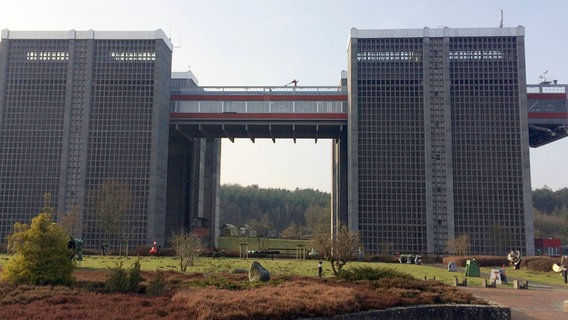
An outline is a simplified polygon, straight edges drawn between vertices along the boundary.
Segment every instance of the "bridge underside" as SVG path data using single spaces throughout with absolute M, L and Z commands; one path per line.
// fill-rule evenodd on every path
M 567 132 L 568 128 L 565 124 L 529 124 L 529 141 L 530 147 L 536 148 L 561 139 L 568 136 Z
M 347 115 L 343 113 L 298 113 L 294 114 L 272 113 L 241 114 L 237 113 L 181 113 L 170 113 L 170 134 L 168 164 L 168 216 L 166 229 L 174 231 L 181 226 L 187 229 L 198 231 L 207 239 L 209 248 L 215 246 L 219 231 L 219 199 L 221 139 L 226 138 L 233 140 L 239 138 L 256 139 L 297 139 L 332 139 L 332 178 L 333 182 L 332 201 L 332 216 L 334 220 L 347 220 L 347 178 L 348 174 L 347 157 Z
M 534 148 L 542 146 L 566 137 L 568 126 L 568 103 L 566 97 L 566 90 L 564 86 L 530 86 L 526 89 L 530 91 L 527 95 L 529 134 L 529 145 Z
M 177 130 L 187 136 L 199 138 L 227 138 L 231 140 L 238 138 L 247 138 L 252 140 L 264 138 L 275 140 L 280 139 L 329 139 L 339 140 L 346 131 L 347 123 L 345 114 L 255 114 L 255 118 L 248 114 L 246 118 L 241 114 L 232 114 L 228 113 L 220 114 L 196 114 L 181 113 L 172 115 L 170 123 L 175 124 Z

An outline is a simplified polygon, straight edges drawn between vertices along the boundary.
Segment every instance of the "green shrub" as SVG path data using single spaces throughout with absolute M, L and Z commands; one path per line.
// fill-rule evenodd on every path
M 115 267 L 111 268 L 109 266 L 110 273 L 105 283 L 105 288 L 107 292 L 112 293 L 135 293 L 139 292 L 140 288 L 140 282 L 143 280 L 140 274 L 140 262 L 138 258 L 137 260 L 132 266 L 129 272 L 124 269 L 122 261 L 116 263 Z
M 128 276 L 126 271 L 123 267 L 123 262 L 119 260 L 113 268 L 109 267 L 110 274 L 105 283 L 105 288 L 107 292 L 112 293 L 123 293 L 127 292 L 128 284 Z
M 164 275 L 162 271 L 161 270 L 157 270 L 154 274 L 154 275 L 150 280 L 147 287 L 146 292 L 147 293 L 151 295 L 161 295 L 165 293 L 166 291 L 166 287 L 167 283 Z
M 68 285 L 72 283 L 73 265 L 70 258 L 71 252 L 68 247 L 68 242 L 69 238 L 61 226 L 53 222 L 50 215 L 46 213 L 41 213 L 33 219 L 31 225 L 16 223 L 14 226 L 15 232 L 9 236 L 9 243 L 11 248 L 15 254 L 5 266 L 3 272 L 3 276 L 8 282 L 16 284 L 57 285 Z
M 338 278 L 343 280 L 350 281 L 373 280 L 379 280 L 385 278 L 393 278 L 414 279 L 411 275 L 389 268 L 374 268 L 367 266 L 361 266 L 345 270 L 343 270 L 339 273 Z
M 129 273 L 128 282 L 128 289 L 127 287 L 128 292 L 130 292 L 134 293 L 139 292 L 140 288 L 140 284 L 143 280 L 141 276 L 140 269 L 141 265 L 140 264 L 140 258 L 138 258 L 134 263 L 131 268 Z

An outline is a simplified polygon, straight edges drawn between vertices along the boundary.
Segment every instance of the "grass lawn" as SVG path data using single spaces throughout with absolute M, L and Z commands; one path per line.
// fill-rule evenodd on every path
M 127 257 L 87 255 L 78 266 L 74 276 L 76 280 L 72 286 L 16 286 L 0 281 L 0 318 L 20 320 L 36 318 L 38 314 L 49 314 L 51 319 L 89 318 L 94 319 L 195 319 L 199 320 L 224 319 L 264 319 L 321 317 L 402 306 L 446 303 L 475 304 L 488 303 L 461 289 L 440 284 L 452 284 L 455 276 L 463 280 L 463 268 L 458 272 L 451 273 L 441 264 L 414 265 L 410 264 L 362 262 L 349 262 L 344 269 L 367 266 L 379 268 L 389 268 L 414 276 L 416 280 L 387 271 L 392 276 L 376 281 L 348 281 L 337 279 L 333 276 L 329 262 L 324 262 L 324 279 L 317 277 L 318 260 L 309 260 L 253 258 L 246 259 L 199 257 L 186 273 L 179 272 L 178 260 L 174 257 L 140 257 L 143 279 L 138 292 L 126 294 L 110 294 L 106 285 L 112 278 L 109 269 L 121 263 L 123 268 L 130 269 L 138 257 Z M 535 272 L 507 269 L 507 277 L 537 282 L 563 285 L 562 277 L 552 272 Z M 246 273 L 230 273 L 236 269 L 247 270 L 251 262 L 256 260 L 270 271 L 272 280 L 266 284 L 250 282 Z M 480 286 L 482 278 L 468 277 L 468 286 Z M 10 256 L 0 254 L 0 269 L 9 261 Z M 488 278 L 491 268 L 481 268 L 482 276 Z M 498 287 L 514 290 L 511 284 L 505 284 Z M 152 293 L 151 288 L 161 288 L 160 293 Z M 156 282 L 158 275 L 162 276 L 162 282 Z M 441 281 L 421 281 L 425 278 Z M 166 271 L 159 273 L 151 272 L 157 270 Z
M 215 259 L 207 257 L 200 257 L 195 260 L 194 266 L 188 268 L 188 272 L 193 272 L 209 274 L 222 273 L 229 273 L 237 269 L 248 270 L 251 262 L 256 260 L 274 275 L 317 276 L 318 260 L 309 260 L 254 258 L 245 259 L 233 258 L 223 258 Z M 393 264 L 369 262 L 358 262 L 354 261 L 348 263 L 344 268 L 349 269 L 359 266 L 386 267 L 407 273 L 418 279 L 435 279 L 451 285 L 455 276 L 462 282 L 464 276 L 464 268 L 458 268 L 459 272 L 448 272 L 446 267 L 440 264 L 425 264 L 421 265 L 407 264 Z M 513 279 L 525 280 L 534 283 L 541 283 L 555 285 L 564 285 L 560 274 L 553 272 L 544 272 L 530 271 L 526 269 L 516 270 L 506 267 L 506 273 L 510 281 L 502 286 L 512 288 Z M 129 268 L 138 257 L 95 256 L 85 256 L 83 260 L 78 266 L 78 270 L 104 270 L 117 265 L 121 260 L 124 268 Z M 179 270 L 179 260 L 174 257 L 140 257 L 142 270 L 146 271 L 167 270 Z M 329 262 L 324 261 L 323 267 L 323 277 L 332 277 L 333 273 Z M 482 278 L 468 277 L 468 286 L 481 286 Z M 0 268 L 8 262 L 9 256 L 2 253 L 0 257 Z M 489 278 L 491 268 L 482 267 L 481 272 L 482 277 Z

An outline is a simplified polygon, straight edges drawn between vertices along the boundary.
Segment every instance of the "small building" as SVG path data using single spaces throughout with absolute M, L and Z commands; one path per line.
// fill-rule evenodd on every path
M 222 228 L 222 235 L 225 237 L 233 237 L 237 236 L 238 231 L 237 227 L 231 224 L 224 224 Z
M 239 229 L 240 231 L 240 235 L 246 237 L 257 237 L 257 232 L 252 227 L 247 224 L 243 224 Z
M 536 255 L 552 256 L 561 256 L 561 240 L 557 238 L 548 238 L 546 239 L 534 239 L 535 251 Z

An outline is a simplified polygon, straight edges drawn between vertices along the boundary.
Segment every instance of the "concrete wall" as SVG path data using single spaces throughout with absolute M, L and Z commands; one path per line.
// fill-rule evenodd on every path
M 387 320 L 415 319 L 426 320 L 477 320 L 481 319 L 504 320 L 511 320 L 511 312 L 510 308 L 498 305 L 419 305 L 421 306 L 391 308 L 386 310 L 380 310 L 341 315 L 337 315 L 331 319 L 350 320 L 378 319 Z M 330 319 L 328 318 L 312 318 L 315 319 Z

